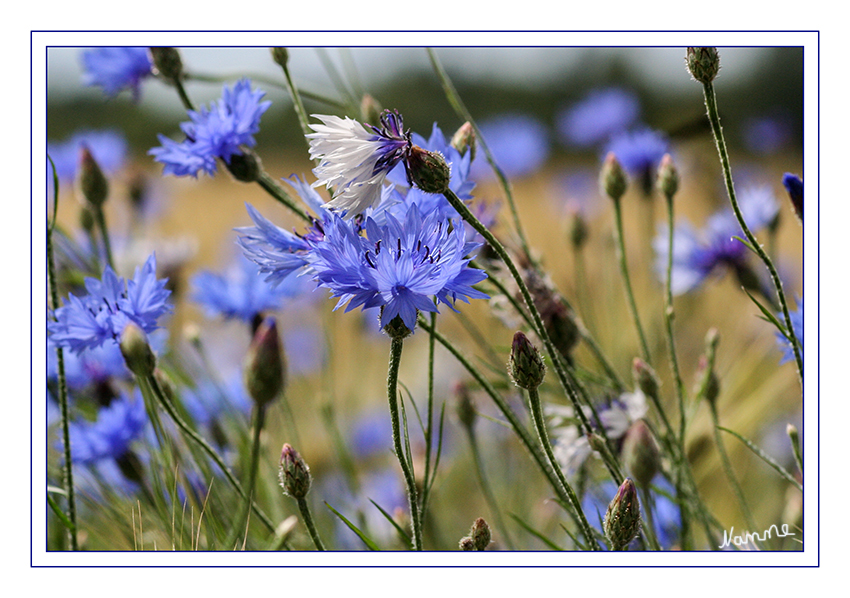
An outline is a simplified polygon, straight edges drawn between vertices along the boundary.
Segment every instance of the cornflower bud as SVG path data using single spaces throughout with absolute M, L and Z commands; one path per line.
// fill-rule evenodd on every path
M 600 184 L 603 192 L 613 200 L 618 201 L 624 195 L 627 188 L 627 177 L 620 163 L 613 152 L 609 152 L 604 160 L 600 175 Z
M 383 110 L 379 102 L 374 97 L 369 94 L 364 94 L 361 100 L 360 109 L 361 120 L 365 123 L 380 124 L 381 115 Z
M 546 368 L 541 355 L 537 349 L 522 331 L 517 331 L 513 338 L 508 368 L 509 373 L 516 386 L 528 390 L 536 390 L 544 379 Z
M 524 279 L 529 292 L 552 342 L 565 359 L 569 361 L 572 351 L 580 340 L 580 332 L 573 312 L 568 306 L 566 301 L 548 277 L 542 274 L 534 267 L 526 267 L 524 271 Z M 516 296 L 518 301 L 522 302 L 522 296 L 517 291 Z
M 718 74 L 720 66 L 720 61 L 718 52 L 716 47 L 688 47 L 686 54 L 686 62 L 688 70 L 695 80 L 701 83 L 706 84 L 711 83 Z
M 147 335 L 139 326 L 130 321 L 125 327 L 121 335 L 119 345 L 127 366 L 134 374 L 140 377 L 145 377 L 153 374 L 155 369 L 156 359 L 148 342 Z
M 442 194 L 449 189 L 450 169 L 443 156 L 438 152 L 429 151 L 414 145 L 410 149 L 406 162 L 411 181 L 420 189 L 425 192 Z
M 255 182 L 259 179 L 262 172 L 262 165 L 259 157 L 252 151 L 244 147 L 241 147 L 242 154 L 234 154 L 230 157 L 230 161 L 227 165 L 227 168 L 230 173 L 237 181 L 249 183 Z
M 633 377 L 635 384 L 641 391 L 646 396 L 650 398 L 658 398 L 660 383 L 656 373 L 652 367 L 640 358 L 633 359 Z
M 635 485 L 630 478 L 626 479 L 619 488 L 615 497 L 609 504 L 603 522 L 603 529 L 612 549 L 616 551 L 624 550 L 632 540 L 636 538 L 640 530 L 641 521 L 640 508 Z
M 260 324 L 255 333 L 247 352 L 244 364 L 244 380 L 248 393 L 257 405 L 262 407 L 266 405 L 278 396 L 285 386 L 285 360 L 275 319 L 267 316 Z
M 477 414 L 468 388 L 466 384 L 462 382 L 458 382 L 455 386 L 455 396 L 457 397 L 456 408 L 456 412 L 459 420 L 463 426 L 471 430 L 473 428 Z
M 289 56 L 288 51 L 285 47 L 271 47 L 270 50 L 273 59 L 275 63 L 282 67 L 286 67 L 288 60 Z
M 474 549 L 478 551 L 484 551 L 491 541 L 491 531 L 489 526 L 483 518 L 477 518 L 473 524 L 470 533 L 470 537 L 473 543 Z
M 713 369 L 709 365 L 709 359 L 704 355 L 700 357 L 696 375 L 696 383 L 694 389 L 694 395 L 698 398 L 705 398 L 709 403 L 715 404 L 720 391 L 719 380 Z
M 470 151 L 470 163 L 475 159 L 477 148 L 477 139 L 474 128 L 470 122 L 465 122 L 454 134 L 451 140 L 450 144 L 453 148 L 457 149 L 461 156 L 465 155 L 466 151 Z
M 657 177 L 657 185 L 662 194 L 668 199 L 672 199 L 677 192 L 679 187 L 679 177 L 678 172 L 672 159 L 669 154 L 665 154 L 662 159 L 659 165 Z
M 83 205 L 79 214 L 79 219 L 80 227 L 87 233 L 91 234 L 96 224 L 94 215 L 90 206 L 86 205 Z
M 474 551 L 475 549 L 474 543 L 471 537 L 466 536 L 462 538 L 459 542 L 459 548 L 463 551 Z
M 571 214 L 569 233 L 569 238 L 572 245 L 575 249 L 581 249 L 584 245 L 588 237 L 588 229 L 586 221 L 580 211 L 576 210 Z
M 89 205 L 98 208 L 102 206 L 106 200 L 108 195 L 108 182 L 101 169 L 88 148 L 84 145 L 80 150 L 80 156 L 77 180 L 77 186 L 81 195 Z
M 182 62 L 179 51 L 175 48 L 171 47 L 150 47 L 149 50 L 152 61 L 157 72 L 167 79 L 178 80 L 182 78 L 183 74 Z
M 280 462 L 279 477 L 284 493 L 296 499 L 301 499 L 305 498 L 309 491 L 312 480 L 309 467 L 296 450 L 287 443 L 283 444 Z
M 627 431 L 623 443 L 622 452 L 625 464 L 631 475 L 641 488 L 648 488 L 651 481 L 657 473 L 660 467 L 660 455 L 659 448 L 651 431 L 645 421 L 641 419 L 633 423 Z

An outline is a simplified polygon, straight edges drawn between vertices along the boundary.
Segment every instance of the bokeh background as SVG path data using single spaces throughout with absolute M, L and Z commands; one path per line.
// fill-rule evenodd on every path
M 675 212 L 698 228 L 727 202 L 700 88 L 684 69 L 684 48 L 437 48 L 437 52 L 470 112 L 482 128 L 509 117 L 513 127 L 505 139 L 489 139 L 511 180 L 520 215 L 532 247 L 556 285 L 583 318 L 619 374 L 626 381 L 639 348 L 627 310 L 612 241 L 613 214 L 597 183 L 603 147 L 570 144 L 558 127 L 563 114 L 595 89 L 615 87 L 634 95 L 640 107 L 636 121 L 666 136 L 683 180 Z M 145 81 L 137 103 L 127 93 L 111 99 L 81 83 L 80 48 L 51 48 L 48 52 L 48 143 L 60 144 L 81 130 L 114 130 L 126 139 L 126 158 L 113 175 L 108 217 L 119 244 L 119 268 L 126 276 L 154 248 L 174 287 L 178 308 L 168 324 L 172 349 L 184 361 L 197 366 L 201 358 L 189 339 L 200 338 L 214 369 L 224 381 L 236 377 L 250 336 L 242 324 L 208 316 L 192 298 L 192 277 L 201 270 L 224 271 L 236 262 L 235 227 L 250 225 L 245 201 L 282 226 L 293 227 L 299 223 L 258 187 L 235 182 L 224 172 L 195 180 L 161 176 L 161 167 L 147 155 L 161 133 L 176 139 L 185 113 L 174 90 L 157 81 Z M 393 535 L 366 496 L 390 509 L 405 507 L 401 475 L 391 454 L 385 392 L 388 340 L 376 332 L 372 314 L 332 312 L 334 304 L 321 290 L 287 302 L 278 312 L 292 372 L 287 398 L 290 412 L 280 405 L 271 415 L 261 473 L 268 482 L 262 497 L 275 517 L 294 513 L 294 504 L 273 495 L 280 444 L 295 441 L 317 478 L 313 499 L 320 524 L 338 548 L 363 548 L 320 503 L 325 499 L 344 513 L 360 513 L 360 521 L 389 543 Z M 718 358 L 720 422 L 757 442 L 788 469 L 795 468 L 784 428 L 790 421 L 802 429 L 800 391 L 792 364 L 783 364 L 774 334 L 731 275 L 713 277 L 695 291 L 675 298 L 677 346 L 686 386 L 690 390 L 708 328 L 718 328 L 721 340 Z M 744 182 L 769 186 L 780 205 L 780 222 L 770 244 L 790 296 L 802 297 L 802 228 L 792 213 L 780 180 L 785 171 L 802 175 L 802 48 L 776 48 L 720 48 L 722 68 L 716 86 L 734 172 Z M 463 123 L 446 99 L 423 48 L 291 48 L 290 67 L 300 91 L 344 101 L 371 94 L 382 107 L 399 109 L 408 128 L 427 137 L 436 122 L 448 137 Z M 248 75 L 273 104 L 263 117 L 256 150 L 268 172 L 281 179 L 297 173 L 313 181 L 307 148 L 280 73 L 267 48 L 182 48 L 188 73 L 235 79 Z M 463 369 L 438 347 L 436 397 L 446 404 L 445 442 L 432 504 L 431 548 L 450 549 L 487 508 L 479 492 L 466 439 L 454 413 L 455 385 L 466 380 Z M 518 443 L 507 432 L 482 393 L 476 403 L 483 416 L 477 426 L 485 467 L 504 512 L 516 513 L 540 531 L 557 538 L 559 511 Z M 660 197 L 645 199 L 634 184 L 623 201 L 632 281 L 664 391 L 673 394 L 663 335 L 662 283 L 654 271 L 651 242 L 665 213 Z M 460 316 L 443 309 L 438 326 L 483 367 L 502 368 L 513 331 L 485 301 L 462 306 Z M 759 524 L 797 522 L 798 497 L 785 493 L 783 482 L 736 440 L 727 436 L 726 444 Z M 745 528 L 717 458 L 707 408 L 693 406 L 688 451 L 707 502 L 722 522 Z M 89 504 L 88 548 L 133 549 L 135 524 L 125 510 L 99 512 Z M 406 345 L 400 378 L 421 408 L 427 389 L 427 335 L 419 331 Z M 503 192 L 480 158 L 474 168 L 475 196 L 491 205 L 504 204 Z M 190 80 L 186 90 L 197 106 L 220 97 L 221 82 Z M 70 186 L 61 186 L 60 223 L 72 230 L 79 215 Z M 588 238 L 581 254 L 572 250 L 569 235 L 577 213 L 586 220 Z M 169 526 L 149 522 L 144 546 L 169 544 Z M 522 549 L 546 549 L 546 545 L 514 526 L 509 533 Z M 504 206 L 495 230 L 510 243 L 516 239 Z M 305 98 L 309 113 L 343 113 L 338 107 Z M 597 367 L 586 347 L 580 346 L 574 357 L 590 369 Z M 551 379 L 548 400 L 565 403 Z M 133 193 L 144 196 L 144 210 L 132 207 Z M 356 484 L 345 471 L 354 462 Z

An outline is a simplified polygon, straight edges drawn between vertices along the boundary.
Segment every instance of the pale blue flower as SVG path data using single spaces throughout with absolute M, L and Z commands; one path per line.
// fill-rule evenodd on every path
M 130 88 L 134 100 L 138 100 L 140 83 L 145 78 L 152 75 L 152 64 L 147 47 L 97 47 L 82 52 L 81 59 L 83 70 L 83 81 L 86 85 L 102 87 L 105 94 L 113 97 L 126 88 Z
M 562 140 L 569 145 L 581 148 L 586 148 L 605 142 L 613 135 L 630 128 L 637 120 L 640 110 L 639 98 L 633 92 L 617 87 L 592 89 L 579 101 L 560 112 L 557 119 L 557 128 Z

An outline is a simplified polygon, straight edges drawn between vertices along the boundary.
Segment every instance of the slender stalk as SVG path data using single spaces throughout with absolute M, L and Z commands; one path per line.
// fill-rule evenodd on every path
M 298 91 L 291 76 L 288 66 L 288 61 L 282 61 L 281 67 L 283 72 L 287 89 L 293 102 L 294 108 L 304 135 L 310 134 L 312 132 L 308 125 L 308 116 Z
M 225 541 L 224 546 L 229 550 L 236 542 L 241 532 L 246 525 L 253 497 L 259 463 L 260 443 L 261 434 L 265 419 L 265 407 L 260 405 L 254 405 L 253 435 L 246 493 L 242 500 L 238 514 L 233 523 L 231 531 Z
M 304 498 L 297 498 L 297 503 L 304 523 L 307 528 L 313 542 L 318 551 L 327 551 L 319 535 L 306 499 Z
M 554 455 L 548 436 L 540 402 L 539 394 L 536 388 L 528 388 L 530 410 L 539 441 L 566 495 L 570 504 L 575 512 L 580 526 L 589 546 L 594 550 L 599 550 L 593 531 L 583 511 L 579 500 L 566 478 Z
M 801 386 L 803 382 L 803 364 L 800 345 L 793 327 L 791 318 L 780 278 L 770 258 L 748 227 L 744 219 L 736 197 L 726 143 L 720 121 L 715 92 L 712 82 L 703 83 L 704 94 L 708 117 L 711 125 L 723 172 L 726 187 L 733 210 L 740 226 L 749 244 L 767 268 L 785 321 L 786 330 L 794 355 Z
M 674 225 L 673 194 L 666 196 L 668 231 L 668 246 L 666 270 L 665 295 L 665 321 L 668 347 L 670 356 L 670 362 L 674 380 L 680 418 L 679 427 L 679 437 L 681 445 L 684 446 L 686 425 L 685 392 L 678 361 L 673 330 L 674 315 L 672 289 L 672 268 L 674 237 Z
M 425 441 L 425 454 L 424 479 L 426 482 L 423 487 L 423 491 L 421 503 L 421 517 L 424 521 L 429 495 L 430 485 L 428 482 L 430 476 L 432 434 L 434 391 L 434 367 L 435 339 L 433 335 L 429 335 L 428 360 L 428 389 L 427 412 L 426 426 L 424 431 Z M 432 329 L 436 330 L 436 312 L 430 313 L 430 323 Z
M 647 488 L 640 489 L 644 506 L 643 512 L 646 518 L 646 524 L 643 528 L 643 532 L 651 549 L 657 551 L 662 550 L 658 542 L 655 527 L 653 509 L 654 506 L 650 490 Z
M 103 242 L 107 263 L 110 267 L 114 269 L 114 265 L 109 234 L 104 213 L 102 206 L 93 207 L 93 211 L 97 225 L 100 231 Z
M 644 360 L 651 365 L 651 357 L 646 338 L 639 317 L 630 280 L 626 257 L 622 218 L 622 213 L 620 199 L 613 199 L 615 218 L 615 230 L 617 254 L 621 275 L 623 279 L 629 308 L 631 315 L 636 327 Z
M 143 382 L 148 385 L 159 403 L 185 436 L 205 452 L 222 471 L 228 481 L 244 500 L 248 495 L 232 473 L 227 465 L 214 449 L 194 430 L 182 419 L 163 391 L 155 377 L 151 375 L 144 378 Z M 269 517 L 252 500 L 252 509 L 269 531 L 274 531 L 275 527 Z
M 414 550 L 422 550 L 422 541 L 421 520 L 419 514 L 418 494 L 413 473 L 407 460 L 402 446 L 399 417 L 397 383 L 398 385 L 398 373 L 404 341 L 400 338 L 392 338 L 388 370 L 387 391 L 391 420 L 394 449 L 403 472 L 407 490 L 413 536 L 413 544 Z
M 186 110 L 194 111 L 195 109 L 190 99 L 180 78 L 174 78 L 169 80 L 174 84 L 177 91 L 179 97 Z
M 469 123 L 473 128 L 477 137 L 477 141 L 484 152 L 488 161 L 495 173 L 505 194 L 522 250 L 529 259 L 531 258 L 530 246 L 521 225 L 510 184 L 505 174 L 497 164 L 480 130 L 462 100 L 432 48 L 426 48 L 433 67 L 441 83 L 449 101 L 459 116 Z
M 726 476 L 734 492 L 742 513 L 750 530 L 757 530 L 756 524 L 748 505 L 742 489 L 736 477 L 730 460 L 721 436 L 719 426 L 719 415 L 714 401 L 708 401 L 710 406 L 715 440 L 721 459 Z
M 469 439 L 469 447 L 472 452 L 472 459 L 475 466 L 475 473 L 485 501 L 496 519 L 496 523 L 502 531 L 502 532 L 509 550 L 516 550 L 510 535 L 501 510 L 489 482 L 487 480 L 487 476 L 484 471 L 484 464 L 481 458 L 481 452 L 478 446 L 478 439 L 472 426 L 464 426 L 466 430 L 466 434 Z
M 63 448 L 63 460 L 62 471 L 63 485 L 67 498 L 67 518 L 71 524 L 67 530 L 67 538 L 70 550 L 75 551 L 79 550 L 77 531 L 76 502 L 73 473 L 69 426 L 70 417 L 69 412 L 67 387 L 65 374 L 63 348 L 56 345 L 57 364 L 58 394 L 61 417 L 61 425 Z M 55 203 L 53 221 L 48 227 L 46 238 L 47 246 L 46 250 L 47 256 L 48 284 L 50 289 L 51 303 L 54 310 L 59 307 L 58 289 L 57 289 L 52 237 L 58 203 Z M 54 173 L 54 202 L 58 202 L 58 180 Z

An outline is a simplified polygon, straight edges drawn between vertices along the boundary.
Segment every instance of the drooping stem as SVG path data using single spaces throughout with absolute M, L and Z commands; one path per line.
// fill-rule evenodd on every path
M 306 499 L 302 497 L 296 499 L 304 523 L 307 528 L 313 542 L 318 551 L 327 551 L 319 535 Z
M 720 121 L 715 92 L 713 82 L 703 83 L 703 88 L 708 117 L 711 125 L 723 172 L 727 192 L 736 218 L 750 246 L 767 268 L 784 318 L 786 332 L 794 354 L 798 375 L 801 385 L 803 381 L 803 364 L 799 341 L 793 326 L 781 280 L 770 258 L 748 227 L 744 219 L 736 197 L 726 143 Z
M 413 536 L 413 550 L 422 550 L 422 542 L 421 521 L 419 515 L 418 493 L 411 465 L 407 460 L 402 444 L 398 402 L 398 375 L 403 345 L 403 338 L 392 338 L 388 369 L 387 392 L 392 428 L 392 436 L 394 449 L 402 470 L 407 490 Z

